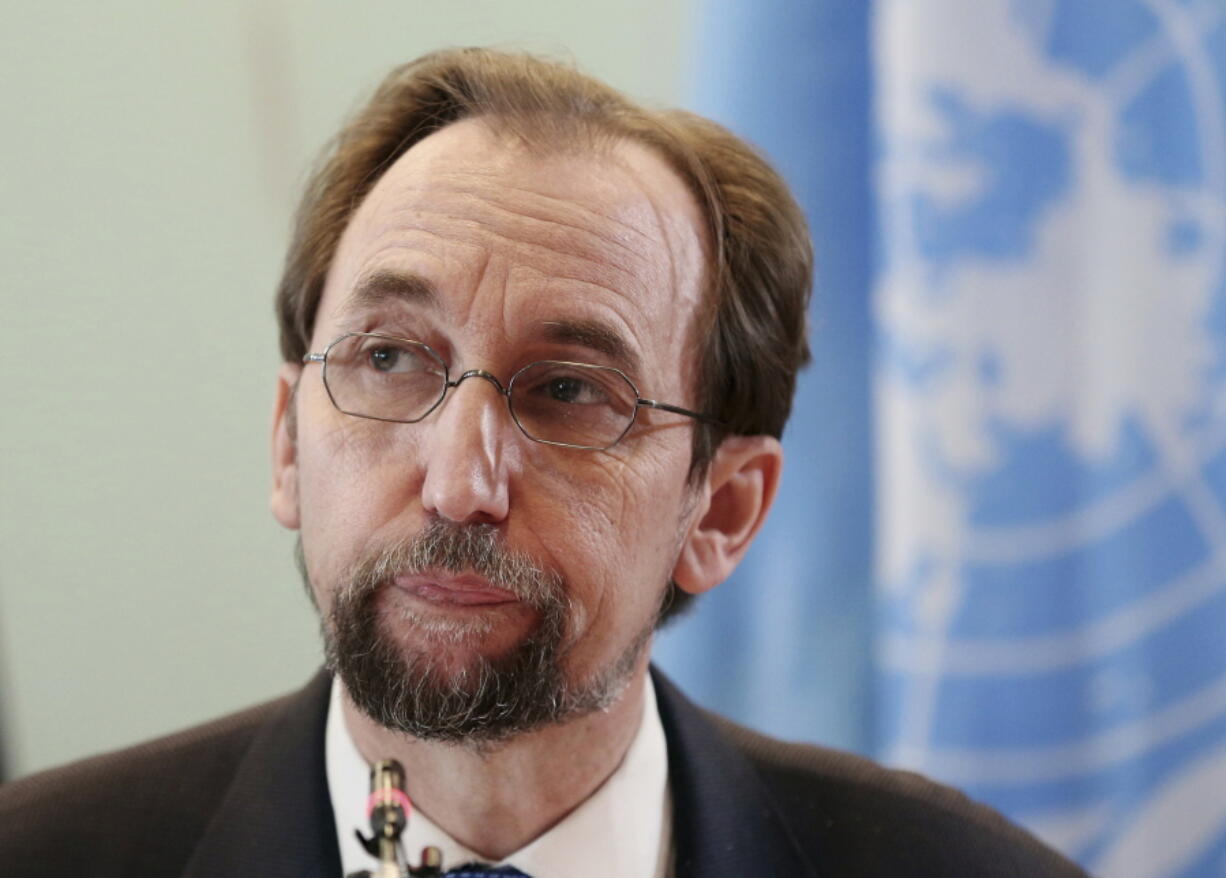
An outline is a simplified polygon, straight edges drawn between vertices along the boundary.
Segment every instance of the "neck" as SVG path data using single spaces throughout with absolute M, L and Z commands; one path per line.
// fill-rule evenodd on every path
M 523 734 L 487 747 L 477 748 L 460 744 L 425 741 L 386 729 L 360 712 L 343 692 L 342 714 L 360 753 L 368 763 L 393 757 L 405 767 L 409 796 L 414 806 L 460 843 L 493 862 L 505 858 L 554 826 L 599 788 L 617 768 L 637 733 L 642 717 L 647 660 L 645 655 L 624 692 L 609 708 Z

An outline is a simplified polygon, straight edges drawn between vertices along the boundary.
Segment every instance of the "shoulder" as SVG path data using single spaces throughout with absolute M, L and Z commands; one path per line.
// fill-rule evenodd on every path
M 814 859 L 837 874 L 902 874 L 891 870 L 904 869 L 907 875 L 971 874 L 999 876 L 1080 876 L 1083 871 L 995 811 L 956 790 L 912 772 L 890 769 L 859 756 L 826 748 L 776 740 L 712 714 L 706 714 L 724 740 L 750 761 L 800 845 L 813 851 Z
M 6 863 L 6 874 L 20 876 L 65 875 L 178 874 L 229 786 L 229 782 L 260 727 L 283 707 L 288 696 L 165 737 L 25 777 L 0 786 L 0 862 Z
M 788 863 L 786 874 L 881 876 L 928 876 L 973 875 L 979 878 L 1078 878 L 1084 871 L 996 812 L 957 791 L 910 772 L 892 770 L 855 755 L 806 744 L 789 743 L 770 738 L 695 706 L 657 670 L 653 672 L 657 700 L 669 745 L 669 771 L 673 786 L 676 838 L 683 863 L 704 865 L 736 858 L 743 872 L 757 862 Z M 703 874 L 696 867 L 683 874 Z

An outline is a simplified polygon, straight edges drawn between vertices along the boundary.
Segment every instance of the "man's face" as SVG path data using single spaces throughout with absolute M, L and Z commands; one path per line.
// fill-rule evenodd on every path
M 645 644 L 695 515 L 694 492 L 687 482 L 693 426 L 686 419 L 644 409 L 627 437 L 607 451 L 576 450 L 535 443 L 521 434 L 493 385 L 480 379 L 466 380 L 420 423 L 402 424 L 352 417 L 333 408 L 315 365 L 282 373 L 287 386 L 298 380 L 293 427 L 279 459 L 273 510 L 285 526 L 300 528 L 307 572 L 327 628 L 335 628 L 338 597 L 361 592 L 376 636 L 418 674 L 462 690 L 478 665 L 512 661 L 533 639 L 553 638 L 551 661 L 570 690 L 619 684 L 645 663 Z M 503 382 L 528 362 L 550 359 L 616 366 L 627 373 L 646 397 L 692 407 L 695 370 L 690 329 L 700 298 L 703 256 L 697 207 L 677 176 L 645 148 L 623 143 L 594 152 L 534 156 L 500 138 L 478 120 L 448 126 L 412 148 L 389 169 L 359 207 L 343 236 L 318 309 L 311 350 L 320 351 L 345 332 L 376 332 L 424 341 L 443 357 L 453 378 L 470 369 L 487 370 Z M 553 583 L 553 604 L 493 590 L 477 565 L 460 573 L 432 564 L 405 574 L 403 544 L 426 531 L 469 533 L 475 525 L 491 544 Z M 618 666 L 622 680 L 607 679 Z

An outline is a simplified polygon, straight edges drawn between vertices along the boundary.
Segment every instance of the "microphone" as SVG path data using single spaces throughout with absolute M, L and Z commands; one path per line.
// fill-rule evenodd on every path
M 381 760 L 372 767 L 367 812 L 372 833 L 371 843 L 364 843 L 370 853 L 384 860 L 386 851 L 390 848 L 393 854 L 401 833 L 407 825 L 408 817 L 411 812 L 411 804 L 405 792 L 405 777 L 403 767 L 396 760 Z
M 378 870 L 354 873 L 350 878 L 403 878 L 406 874 L 415 878 L 435 878 L 442 875 L 441 851 L 433 845 L 422 850 L 422 865 L 416 868 L 407 865 L 403 871 L 399 863 L 399 849 L 400 835 L 406 827 L 412 808 L 405 789 L 405 772 L 397 760 L 381 760 L 371 768 L 370 795 L 367 801 L 367 810 L 372 836 L 366 839 L 358 829 L 354 832 L 366 851 L 379 859 Z

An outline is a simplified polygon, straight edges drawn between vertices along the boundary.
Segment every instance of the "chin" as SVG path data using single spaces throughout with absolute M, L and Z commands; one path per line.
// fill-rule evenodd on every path
M 503 547 L 495 529 L 435 521 L 410 541 L 381 548 L 360 558 L 329 592 L 332 600 L 322 620 L 328 665 L 344 684 L 354 705 L 379 725 L 420 739 L 481 745 L 610 707 L 620 697 L 644 658 L 656 618 L 645 620 L 642 632 L 604 665 L 591 671 L 562 667 L 583 627 L 563 576 Z M 474 577 L 481 587 L 470 587 Z
M 386 728 L 425 740 L 478 743 L 498 741 L 555 719 L 565 689 L 556 659 L 562 620 L 558 614 L 543 614 L 529 632 L 508 636 L 509 626 L 523 631 L 523 620 L 500 619 L 496 613 L 425 612 L 391 605 L 374 591 L 352 600 L 339 599 L 332 608 L 324 630 L 328 665 L 343 681 L 355 706 Z
M 470 681 L 480 677 L 485 666 L 494 667 L 508 660 L 523 647 L 524 636 L 509 638 L 505 632 L 496 631 L 492 625 L 472 620 L 449 620 L 430 617 L 420 620 L 397 619 L 395 633 L 385 632 L 377 637 L 396 655 L 406 675 L 427 675 L 438 685 L 452 684 L 462 688 Z
M 533 730 L 608 708 L 623 694 L 650 642 L 650 627 L 617 658 L 588 679 L 578 682 L 561 668 L 563 615 L 544 613 L 530 632 L 494 649 L 489 641 L 500 633 L 496 625 L 487 630 L 484 622 L 433 615 L 415 630 L 402 617 L 394 621 L 378 611 L 371 598 L 334 605 L 327 628 L 326 651 L 330 668 L 340 677 L 356 707 L 384 728 L 424 740 L 479 746 L 490 745 Z

